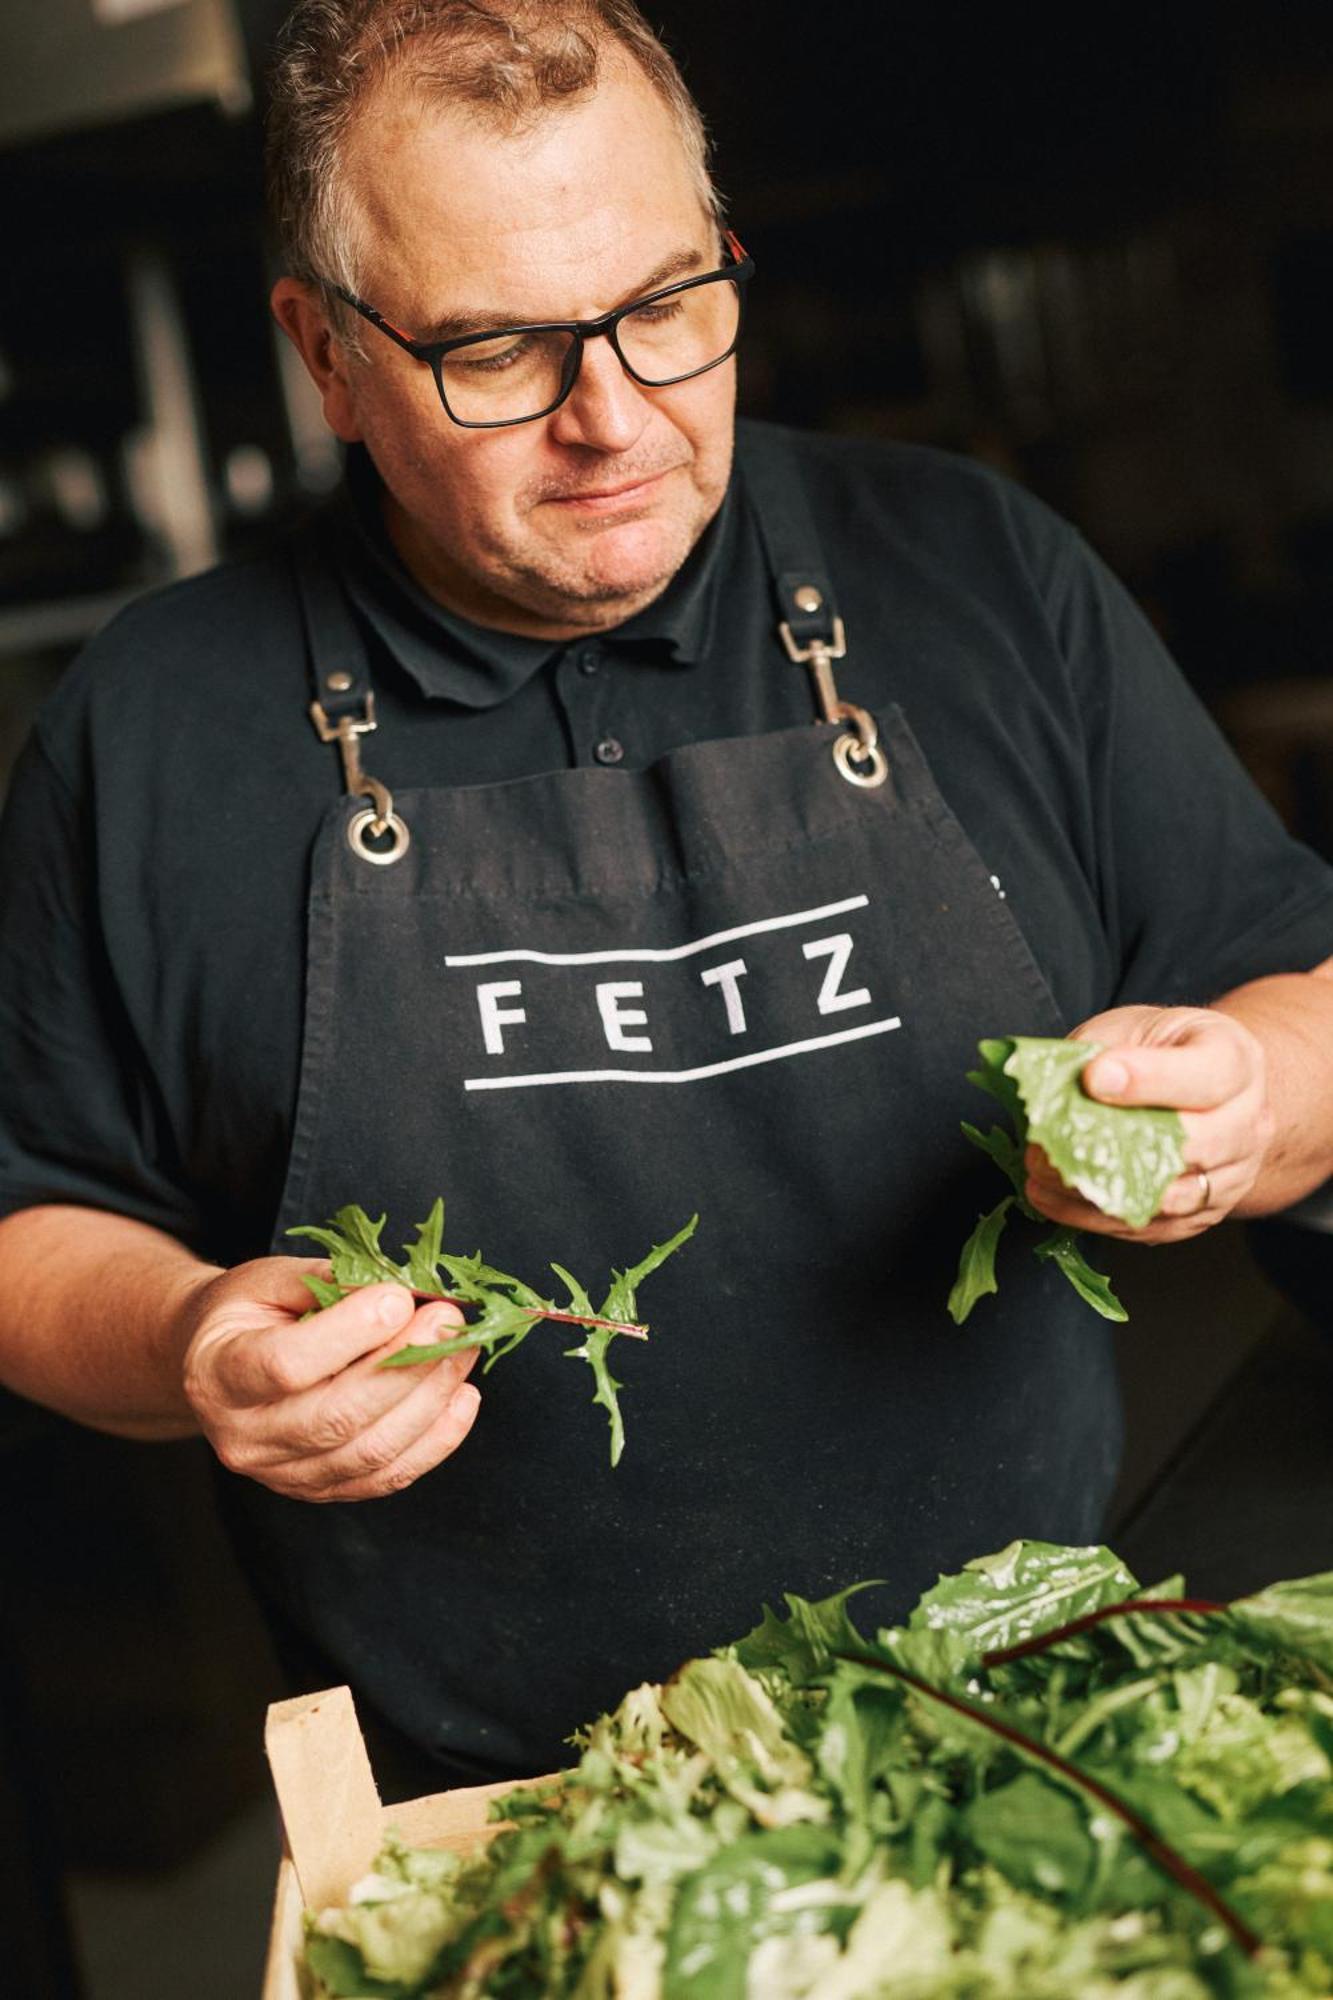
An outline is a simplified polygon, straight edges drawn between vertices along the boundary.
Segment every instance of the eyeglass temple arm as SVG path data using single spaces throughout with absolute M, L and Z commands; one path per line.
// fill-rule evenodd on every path
M 411 354 L 418 357 L 422 344 L 387 320 L 379 311 L 345 287 L 336 283 L 332 289 L 339 298 Z

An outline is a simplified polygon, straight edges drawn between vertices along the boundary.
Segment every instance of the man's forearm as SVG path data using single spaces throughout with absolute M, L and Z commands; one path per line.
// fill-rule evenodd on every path
M 0 1383 L 23 1396 L 90 1426 L 137 1439 L 166 1439 L 190 1435 L 198 1428 L 182 1387 L 184 1304 L 216 1272 L 169 1235 L 129 1218 L 71 1205 L 26 1208 L 0 1220 Z
M 1258 980 L 1218 998 L 1213 1007 L 1242 1022 L 1262 1042 L 1267 1062 L 1269 1104 L 1275 1120 L 1275 1131 L 1253 1190 L 1236 1207 L 1237 1216 L 1268 1215 L 1294 1203 L 1333 1176 L 1333 971 L 1329 962 L 1311 974 L 1280 975 Z

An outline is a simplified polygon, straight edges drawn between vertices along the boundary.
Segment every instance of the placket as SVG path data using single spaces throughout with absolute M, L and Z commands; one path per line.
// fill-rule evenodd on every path
M 604 643 L 594 638 L 583 638 L 569 646 L 558 661 L 555 676 L 556 695 L 568 734 L 572 764 L 579 768 L 636 765 L 643 762 L 644 745 L 633 740 L 633 723 L 623 711 L 624 666 Z

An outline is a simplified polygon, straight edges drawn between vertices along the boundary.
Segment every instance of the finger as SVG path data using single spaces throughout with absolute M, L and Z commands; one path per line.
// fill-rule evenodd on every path
M 326 1382 L 355 1362 L 374 1353 L 409 1328 L 417 1308 L 408 1287 L 391 1282 L 355 1290 L 334 1305 L 303 1319 L 287 1318 L 272 1324 L 239 1329 L 219 1360 L 220 1373 L 236 1402 L 254 1404 L 279 1401 Z M 456 1308 L 438 1307 L 436 1313 L 456 1313 Z
M 427 1379 L 434 1381 L 436 1398 L 451 1394 L 471 1370 L 477 1358 L 476 1350 L 412 1366 L 385 1368 L 383 1362 L 406 1346 L 429 1345 L 458 1331 L 462 1319 L 456 1308 L 423 1308 L 403 1330 L 334 1376 L 298 1393 L 250 1410 L 247 1446 L 251 1465 L 274 1464 L 296 1457 L 315 1457 L 347 1446 L 370 1431 L 395 1408 L 405 1405 Z
M 443 1407 L 434 1408 L 422 1426 L 395 1450 L 381 1449 L 392 1441 L 386 1437 L 362 1440 L 359 1459 L 348 1459 L 347 1454 L 332 1454 L 320 1461 L 299 1461 L 263 1474 L 264 1482 L 297 1497 L 320 1503 L 379 1498 L 403 1490 L 456 1451 L 474 1424 L 482 1398 L 472 1383 L 456 1386 Z
M 287 1411 L 263 1413 L 239 1441 L 233 1439 L 225 1456 L 232 1468 L 262 1479 L 279 1468 L 292 1478 L 298 1474 L 311 1489 L 379 1470 L 411 1445 L 437 1418 L 459 1388 L 461 1379 L 454 1362 L 442 1362 L 408 1370 L 383 1372 L 368 1384 L 370 1391 L 387 1389 L 392 1401 L 357 1401 L 345 1377 L 302 1407 L 299 1422 L 288 1422 Z
M 1225 1030 L 1214 1033 L 1202 1028 L 1187 1039 L 1160 1046 L 1144 1045 L 1122 1046 L 1104 1051 L 1084 1067 L 1081 1080 L 1089 1095 L 1105 1103 L 1207 1112 L 1244 1093 L 1256 1080 L 1250 1051 L 1241 1040 Z
M 1197 1215 L 1211 1215 L 1218 1218 L 1229 1212 L 1253 1184 L 1254 1172 L 1251 1163 L 1239 1162 L 1209 1170 L 1202 1168 L 1190 1168 L 1167 1187 L 1158 1213 L 1167 1217 L 1189 1217 Z
M 1042 1190 L 1030 1189 L 1028 1198 L 1033 1208 L 1053 1225 L 1102 1238 L 1145 1244 L 1165 1242 L 1196 1233 L 1198 1228 L 1210 1226 L 1216 1215 L 1209 1213 L 1199 1225 L 1191 1215 L 1173 1217 L 1160 1214 L 1147 1224 L 1137 1228 L 1107 1214 L 1068 1190 L 1051 1196 Z

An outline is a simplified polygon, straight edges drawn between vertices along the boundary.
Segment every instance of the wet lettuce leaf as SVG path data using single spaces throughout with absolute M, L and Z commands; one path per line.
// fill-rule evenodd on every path
M 1181 1119 L 1175 1110 L 1107 1105 L 1085 1094 L 1080 1079 L 1084 1067 L 1099 1052 L 1100 1044 L 1054 1039 L 1015 1037 L 1004 1068 L 1017 1084 L 1027 1119 L 1027 1141 L 1042 1147 L 1062 1180 L 1105 1213 L 1139 1229 L 1155 1216 L 1165 1189 L 1184 1169 L 1184 1135 Z

